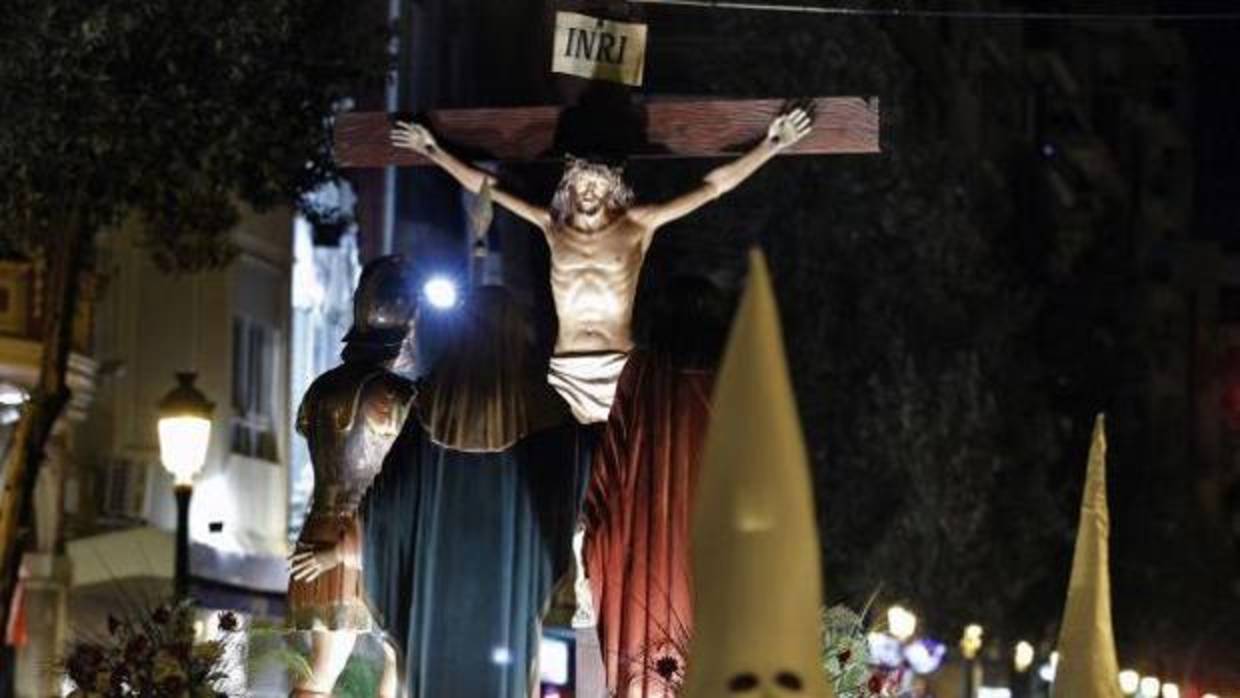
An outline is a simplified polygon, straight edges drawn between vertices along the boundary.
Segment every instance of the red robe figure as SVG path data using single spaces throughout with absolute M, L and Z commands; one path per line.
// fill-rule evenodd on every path
M 584 510 L 586 522 L 585 564 L 592 595 L 609 692 L 621 698 L 662 698 L 683 680 L 686 643 L 692 631 L 693 611 L 689 555 L 694 489 L 710 408 L 714 365 L 726 331 L 730 305 L 713 285 L 698 278 L 680 277 L 669 284 L 653 315 L 650 347 L 633 352 L 620 379 L 616 399 L 595 459 Z

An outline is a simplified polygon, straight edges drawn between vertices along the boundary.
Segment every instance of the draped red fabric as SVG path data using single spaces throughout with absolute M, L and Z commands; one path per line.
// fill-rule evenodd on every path
M 691 518 L 694 486 L 707 423 L 713 374 L 707 370 L 678 368 L 662 355 L 634 351 L 619 381 L 616 399 L 595 460 L 585 504 L 587 539 L 584 557 L 598 618 L 599 637 L 610 693 L 621 698 L 659 698 L 672 695 L 669 686 L 677 685 L 683 675 L 685 646 L 692 628 L 690 564 Z

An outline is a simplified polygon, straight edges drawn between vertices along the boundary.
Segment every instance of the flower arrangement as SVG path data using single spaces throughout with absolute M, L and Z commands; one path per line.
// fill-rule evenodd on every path
M 161 605 L 138 617 L 124 620 L 109 615 L 107 636 L 101 639 L 75 642 L 61 663 L 61 669 L 74 686 L 69 698 L 121 698 L 131 696 L 147 698 L 227 698 L 228 694 L 219 687 L 229 678 L 229 651 L 231 642 L 239 641 L 240 622 L 234 613 L 224 612 L 217 617 L 222 639 L 195 642 L 195 608 L 190 602 L 181 602 Z
M 822 661 L 824 669 L 835 690 L 836 698 L 882 698 L 894 695 L 900 677 L 870 665 L 868 630 L 861 615 L 841 604 L 823 610 L 822 617 L 823 640 Z M 668 632 L 670 639 L 646 650 L 636 663 L 630 682 L 645 681 L 667 695 L 678 695 L 684 682 L 686 666 L 685 659 L 689 653 L 689 630 L 683 623 L 677 623 Z
M 870 665 L 868 631 L 861 616 L 844 605 L 837 605 L 823 610 L 823 665 L 834 686 L 836 698 L 874 698 L 893 695 L 900 678 Z

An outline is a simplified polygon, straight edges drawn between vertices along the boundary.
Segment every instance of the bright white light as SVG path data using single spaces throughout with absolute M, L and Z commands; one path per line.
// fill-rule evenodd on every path
M 506 647 L 495 647 L 492 651 L 491 659 L 494 664 L 501 665 L 509 665 L 512 661 L 511 651 Z
M 1161 687 L 1161 692 L 1162 698 L 1180 698 L 1180 692 L 1177 684 L 1171 683 L 1164 683 Z
M 888 628 L 891 635 L 903 642 L 908 640 L 915 633 L 917 625 L 917 617 L 910 611 L 899 605 L 893 605 L 887 611 Z
M 1140 685 L 1140 676 L 1136 671 L 1129 669 L 1120 672 L 1118 677 L 1121 690 L 1124 695 L 1135 695 L 1139 689 Z
M 1051 654 L 1048 662 L 1042 665 L 1039 669 L 1039 677 L 1044 681 L 1050 683 L 1054 681 L 1057 671 L 1057 667 L 1059 660 L 1059 653 L 1054 650 Z
M 1201 698 L 1218 698 L 1220 697 L 1216 694 L 1210 693 L 1204 693 Z
M 904 658 L 916 674 L 931 674 L 939 668 L 946 653 L 946 646 L 942 643 L 924 637 L 905 645 L 904 650 Z
M 14 424 L 20 420 L 21 416 L 21 411 L 19 407 L 0 404 L 0 425 L 7 425 Z
M 164 467 L 174 476 L 176 485 L 192 485 L 194 477 L 203 468 L 209 444 L 211 421 L 202 417 L 188 416 L 166 417 L 158 421 L 158 429 L 161 458 Z
M 903 662 L 902 645 L 897 639 L 884 633 L 872 632 L 867 636 L 871 661 L 877 665 L 893 668 L 901 666 Z
M 423 286 L 423 294 L 432 307 L 439 309 L 449 309 L 457 305 L 458 295 L 457 287 L 454 281 L 449 278 L 441 276 L 437 276 L 429 279 Z
M 541 682 L 557 686 L 566 686 L 569 681 L 569 646 L 566 642 L 552 638 L 543 637 L 540 641 L 539 654 L 539 670 Z
M 18 386 L 10 383 L 0 384 L 0 405 L 9 406 L 19 406 L 25 403 L 28 398 L 28 395 L 25 390 Z
M 1033 662 L 1035 654 L 1034 648 L 1028 641 L 1021 641 L 1017 643 L 1014 652 L 1014 666 L 1017 672 L 1023 673 L 1029 669 Z
M 1161 683 L 1156 677 L 1148 676 L 1141 679 L 1139 686 L 1140 694 L 1143 698 L 1158 698 L 1160 694 Z
M 992 687 L 980 686 L 977 690 L 977 698 L 1011 698 L 1011 689 L 1004 687 Z

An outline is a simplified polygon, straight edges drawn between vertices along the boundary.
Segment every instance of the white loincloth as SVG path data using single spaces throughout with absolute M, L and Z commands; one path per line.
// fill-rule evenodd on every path
M 548 372 L 548 382 L 569 405 L 576 419 L 583 424 L 606 422 L 615 396 L 618 380 L 628 358 L 628 352 L 599 352 L 595 353 L 567 354 L 551 357 Z

